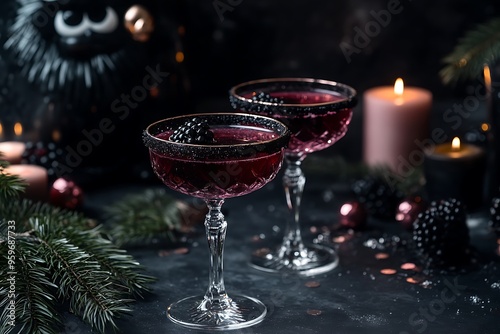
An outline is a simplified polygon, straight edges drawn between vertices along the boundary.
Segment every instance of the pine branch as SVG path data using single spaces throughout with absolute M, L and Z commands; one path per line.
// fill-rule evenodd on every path
M 34 333 L 32 334 L 52 333 L 62 328 L 62 323 L 61 318 L 55 309 L 56 297 L 52 291 L 57 287 L 46 278 L 51 276 L 46 262 L 38 256 L 38 250 L 36 245 L 21 238 L 16 240 L 16 244 L 13 269 L 16 273 L 15 278 L 12 282 L 16 295 L 15 299 L 5 293 L 6 298 L 1 301 L 0 304 L 4 309 L 0 317 L 1 324 L 0 331 L 7 334 L 16 329 L 18 333 Z M 4 295 L 4 291 L 8 292 L 12 292 L 11 281 L 6 280 L 12 278 L 10 272 L 9 265 L 2 265 L 0 272 L 1 277 L 6 278 L 0 282 L 1 295 Z M 6 306 L 12 300 L 15 300 L 15 323 L 18 327 L 14 327 L 9 324 L 10 318 L 8 317 L 9 311 Z M 2 254 L 7 254 L 5 248 L 8 244 L 2 243 Z M 7 257 L 4 256 L 7 263 Z
M 2 156 L 0 151 L 0 203 L 5 203 L 12 199 L 17 198 L 20 193 L 23 192 L 27 184 L 17 176 L 5 173 L 5 168 L 10 165 L 5 161 L 1 160 Z
M 142 268 L 138 262 L 134 260 L 132 256 L 128 255 L 125 250 L 118 249 L 111 241 L 99 237 L 100 233 L 100 226 L 85 232 L 89 235 L 84 238 L 72 238 L 75 245 L 83 249 L 90 254 L 99 264 L 102 269 L 107 271 L 115 277 L 117 288 L 124 287 L 125 292 L 139 297 L 143 298 L 143 292 L 150 292 L 148 285 L 156 280 L 152 277 L 147 275 L 141 274 L 138 270 Z
M 445 66 L 439 73 L 444 84 L 452 84 L 462 80 L 475 78 L 482 73 L 484 66 L 492 64 L 500 58 L 500 18 L 494 18 L 488 22 L 477 26 L 476 28 L 469 31 L 461 38 L 453 51 L 443 59 Z
M 77 213 L 54 208 L 48 205 L 19 199 L 0 203 L 0 257 L 6 257 L 7 219 L 16 221 L 16 239 L 32 247 L 37 253 L 30 252 L 26 257 L 35 263 L 21 262 L 23 268 L 31 263 L 33 270 L 43 272 L 43 276 L 49 278 L 49 283 L 56 286 L 59 293 L 55 298 L 59 304 L 69 299 L 70 311 L 79 316 L 95 330 L 102 333 L 109 327 L 117 330 L 115 319 L 130 313 L 129 305 L 133 301 L 130 297 L 134 295 L 139 296 L 148 289 L 148 284 L 154 279 L 141 273 L 141 268 L 138 262 L 107 240 L 97 227 L 94 222 Z M 24 321 L 32 333 L 56 333 L 59 323 L 56 316 L 51 320 L 51 305 L 47 300 L 30 298 L 30 304 L 21 304 L 24 311 L 28 305 L 33 305 L 32 309 L 42 311 L 25 313 L 29 321 Z M 24 286 L 23 291 L 37 291 L 43 289 L 23 275 L 16 279 Z M 51 297 L 50 291 L 45 295 Z M 47 328 L 42 328 L 42 323 Z
M 171 242 L 176 242 L 175 232 L 180 230 L 181 227 L 178 207 L 174 198 L 166 194 L 164 190 L 148 190 L 143 193 L 139 194 L 130 195 L 106 208 L 106 224 L 110 226 L 109 234 L 117 245 L 126 245 L 142 243 L 148 243 L 157 238 L 164 238 Z
M 37 218 L 47 218 L 56 222 L 60 228 L 71 227 L 82 230 L 86 230 L 95 227 L 97 223 L 93 220 L 85 217 L 81 214 L 77 212 L 65 210 L 60 208 L 56 208 L 48 204 L 39 202 L 35 202 L 25 199 L 11 199 L 10 201 L 0 202 L 0 218 L 5 217 L 11 219 L 15 219 L 16 223 L 16 233 L 28 232 L 31 228 L 30 220 Z M 0 238 L 5 235 L 3 233 Z
M 115 283 L 112 276 L 100 266 L 98 262 L 92 258 L 91 254 L 74 245 L 67 238 L 59 239 L 51 229 L 51 222 L 36 219 L 32 222 L 35 236 L 40 245 L 41 256 L 48 264 L 49 269 L 52 273 L 53 280 L 57 284 L 60 298 L 69 299 L 70 305 L 70 311 L 82 317 L 84 321 L 103 334 L 109 324 L 114 330 L 118 329 L 114 319 L 131 312 L 129 305 L 133 300 L 124 298 L 123 290 L 116 289 Z

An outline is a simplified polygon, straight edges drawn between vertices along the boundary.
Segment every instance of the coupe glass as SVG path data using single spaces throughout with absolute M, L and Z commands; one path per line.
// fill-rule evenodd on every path
M 288 222 L 282 243 L 276 250 L 267 254 L 253 254 L 250 262 L 253 267 L 269 272 L 291 271 L 306 276 L 320 274 L 334 269 L 338 264 L 338 256 L 332 248 L 316 244 L 304 244 L 301 234 L 299 215 L 301 200 L 305 183 L 305 176 L 301 169 L 301 164 L 308 154 L 331 146 L 346 134 L 352 115 L 352 111 L 357 102 L 356 91 L 347 85 L 335 82 L 308 78 L 273 78 L 244 82 L 230 89 L 229 96 L 232 107 L 237 110 L 269 116 L 282 122 L 287 125 L 291 133 L 290 143 L 285 152 L 286 169 L 283 178 L 286 200 L 291 213 L 291 218 Z
M 290 134 L 285 125 L 274 119 L 262 116 L 239 113 L 212 113 L 181 116 L 162 120 L 148 126 L 143 135 L 144 143 L 149 149 L 151 164 L 156 175 L 170 188 L 181 193 L 204 199 L 209 209 L 205 222 L 206 232 L 210 254 L 209 286 L 204 295 L 188 297 L 174 303 L 168 307 L 167 315 L 175 323 L 191 328 L 214 330 L 236 329 L 251 326 L 262 321 L 266 313 L 266 308 L 263 303 L 252 297 L 236 295 L 229 297 L 224 286 L 223 273 L 223 250 L 227 224 L 221 211 L 221 207 L 225 199 L 250 193 L 261 188 L 275 177 L 283 163 L 284 149 L 290 140 Z M 170 141 L 169 138 L 175 129 L 194 117 L 207 121 L 216 141 L 214 144 L 186 144 Z

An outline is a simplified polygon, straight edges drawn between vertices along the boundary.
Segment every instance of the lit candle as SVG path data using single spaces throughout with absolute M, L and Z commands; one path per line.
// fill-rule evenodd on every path
M 42 167 L 33 165 L 11 165 L 3 170 L 5 174 L 8 174 L 16 175 L 20 178 L 25 181 L 27 185 L 24 192 L 23 197 L 31 199 L 37 201 L 43 201 L 47 200 L 48 194 L 48 174 L 46 169 Z
M 0 142 L 0 146 L 1 160 L 4 160 L 12 164 L 18 164 L 21 162 L 22 156 L 25 150 L 26 146 L 24 143 L 20 142 Z
M 482 205 L 484 196 L 484 182 L 486 162 L 486 155 L 483 149 L 474 145 L 461 143 L 459 138 L 455 137 L 451 143 L 444 143 L 428 149 L 425 152 L 424 172 L 426 180 L 426 190 L 430 200 L 438 200 L 451 198 L 455 198 L 461 200 L 465 204 L 467 208 L 472 210 L 476 209 Z
M 20 139 L 23 133 L 23 127 L 21 123 L 20 122 L 16 122 L 14 125 L 14 133 L 16 137 L 16 138 Z
M 432 105 L 432 95 L 430 91 L 415 87 L 405 87 L 402 79 L 398 78 L 393 86 L 376 87 L 368 90 L 363 94 L 364 130 L 364 161 L 370 166 L 387 166 L 402 176 L 408 170 L 408 166 L 414 166 L 422 163 L 422 153 L 418 141 L 425 139 L 428 135 L 429 116 Z M 415 152 L 421 152 L 417 154 L 411 155 Z

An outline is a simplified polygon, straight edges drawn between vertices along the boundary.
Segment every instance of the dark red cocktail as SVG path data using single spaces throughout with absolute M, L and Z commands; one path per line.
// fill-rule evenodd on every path
M 211 256 L 210 263 L 209 285 L 205 295 L 185 298 L 169 306 L 167 315 L 174 323 L 190 328 L 209 330 L 237 329 L 255 325 L 263 320 L 267 311 L 265 305 L 255 298 L 238 295 L 228 296 L 225 289 L 223 277 L 223 249 L 227 225 L 221 210 L 224 199 L 247 194 L 262 187 L 276 176 L 282 164 L 285 149 L 290 139 L 290 133 L 284 124 L 269 117 L 247 114 L 216 113 L 218 114 L 202 114 L 174 117 L 151 124 L 144 133 L 144 143 L 149 149 L 153 170 L 167 186 L 179 192 L 204 199 L 210 209 L 205 220 L 206 233 Z
M 346 134 L 352 114 L 352 108 L 345 108 L 340 110 L 334 110 L 319 114 L 312 112 L 283 114 L 278 112 L 271 115 L 272 117 L 278 119 L 287 125 L 292 135 L 287 151 L 293 154 L 302 155 L 325 149 L 333 144 Z M 317 91 L 293 92 L 280 91 L 269 93 L 270 96 L 281 100 L 288 104 L 297 104 L 301 105 L 308 104 L 334 103 L 343 99 L 343 97 L 329 92 L 319 90 Z
M 258 269 L 271 272 L 290 271 L 306 275 L 320 274 L 336 267 L 339 259 L 331 248 L 314 244 L 305 246 L 302 240 L 299 221 L 299 211 L 305 178 L 300 166 L 307 154 L 324 149 L 334 144 L 346 134 L 352 115 L 352 110 L 356 103 L 356 91 L 347 85 L 331 81 L 302 78 L 275 78 L 251 81 L 237 85 L 230 90 L 230 103 L 235 110 L 270 116 L 281 121 L 291 130 L 291 140 L 285 154 L 287 167 L 283 178 L 287 201 L 293 218 L 288 224 L 282 243 L 275 252 L 263 255 L 253 256 L 251 264 Z
M 279 137 L 279 133 L 261 127 L 231 126 L 224 127 L 212 127 L 216 143 L 214 146 L 257 145 L 253 147 L 248 147 L 248 157 L 236 157 L 223 155 L 202 159 L 193 159 L 191 155 L 182 156 L 162 155 L 153 150 L 150 152 L 153 169 L 160 179 L 169 187 L 179 192 L 203 199 L 216 197 L 223 199 L 247 194 L 262 187 L 275 177 L 283 160 L 283 150 L 272 153 L 259 151 L 263 142 L 267 142 Z M 155 136 L 166 141 L 174 131 L 165 131 Z

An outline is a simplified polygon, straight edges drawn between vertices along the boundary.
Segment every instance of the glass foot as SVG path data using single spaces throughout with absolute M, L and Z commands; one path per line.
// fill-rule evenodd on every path
M 231 295 L 229 306 L 222 308 L 218 305 L 212 306 L 209 300 L 202 296 L 194 296 L 183 299 L 170 305 L 167 310 L 167 315 L 170 320 L 179 325 L 193 329 L 216 330 L 228 330 L 248 327 L 260 323 L 264 318 L 267 312 L 266 306 L 260 301 L 251 297 L 240 295 Z
M 283 273 L 281 272 L 296 273 L 305 276 L 311 276 L 321 274 L 332 270 L 338 266 L 339 259 L 335 251 L 331 248 L 326 246 L 314 244 L 310 244 L 305 247 L 303 252 L 296 252 L 291 254 L 280 249 L 273 253 L 267 249 L 260 249 L 253 253 L 250 262 L 250 266 L 259 270 L 272 273 Z

